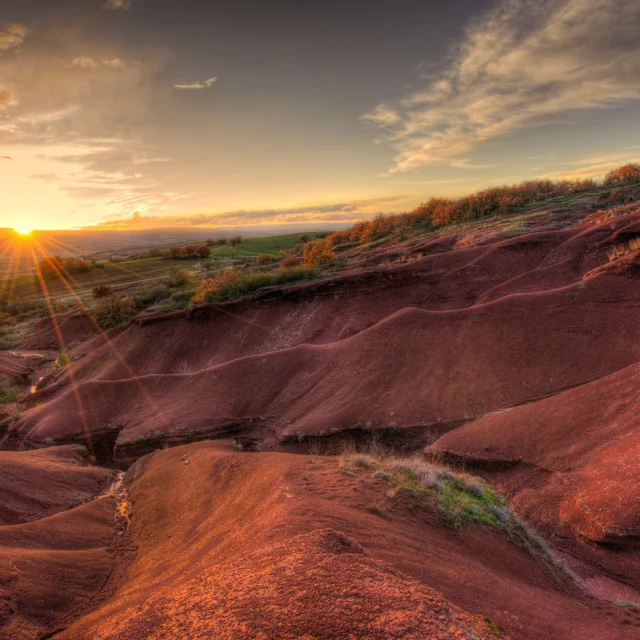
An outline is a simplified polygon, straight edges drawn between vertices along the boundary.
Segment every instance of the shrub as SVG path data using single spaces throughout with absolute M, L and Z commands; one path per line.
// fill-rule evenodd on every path
M 269 273 L 245 274 L 232 270 L 228 270 L 216 277 L 202 281 L 193 301 L 197 303 L 203 303 L 220 302 L 241 297 L 263 288 L 271 286 L 280 286 L 303 280 L 307 280 L 319 277 L 319 273 L 313 269 L 299 268 L 295 269 L 285 269 Z
M 70 274 L 82 273 L 87 272 L 97 267 L 96 261 L 90 261 L 74 257 L 63 258 L 59 256 L 48 256 L 38 261 L 38 270 L 42 277 L 46 279 L 57 277 L 64 277 Z
M 11 387 L 0 387 L 0 404 L 10 404 L 16 402 L 20 399 L 20 393 L 15 389 Z
M 228 239 L 228 244 L 233 247 L 242 243 L 242 237 L 238 235 L 238 236 L 233 237 Z
M 175 260 L 198 259 L 207 259 L 210 254 L 210 250 L 209 246 L 206 242 L 200 245 L 188 245 L 180 247 L 171 247 L 162 255 L 166 259 Z
M 59 369 L 68 366 L 72 361 L 69 355 L 65 351 L 59 355 L 55 361 L 54 365 L 55 369 Z
M 135 302 L 130 298 L 124 297 L 120 295 L 115 295 L 99 300 L 94 309 L 94 315 L 96 320 L 103 329 L 108 329 L 119 325 L 135 316 L 137 312 Z
M 262 266 L 273 263 L 277 260 L 275 257 L 269 254 L 263 254 L 257 256 L 253 258 L 252 263 L 257 266 Z
M 610 171 L 605 177 L 603 184 L 606 186 L 617 186 L 634 184 L 640 182 L 640 164 L 634 163 L 629 163 Z
M 169 275 L 167 282 L 167 286 L 173 288 L 180 288 L 185 286 L 191 283 L 192 279 L 191 275 L 188 271 L 179 269 L 172 269 Z
M 299 256 L 289 255 L 283 257 L 280 261 L 280 267 L 287 269 L 288 268 L 301 266 L 303 263 L 303 258 Z
M 111 287 L 107 285 L 97 285 L 92 291 L 94 299 L 104 298 L 112 294 L 113 291 Z
M 161 301 L 169 297 L 171 294 L 170 290 L 165 287 L 156 287 L 141 291 L 134 295 L 134 302 L 137 309 L 143 309 L 151 305 Z
M 305 244 L 303 251 L 304 263 L 309 267 L 317 268 L 321 266 L 330 264 L 335 259 L 335 255 L 326 239 L 321 239 Z
M 630 240 L 627 244 L 619 244 L 612 247 L 606 252 L 610 261 L 618 260 L 617 259 L 626 255 L 640 251 L 640 236 Z

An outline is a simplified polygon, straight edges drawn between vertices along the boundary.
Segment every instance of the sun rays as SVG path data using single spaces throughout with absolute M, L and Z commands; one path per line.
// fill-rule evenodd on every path
M 16 283 L 20 277 L 33 276 L 46 307 L 47 314 L 51 321 L 56 340 L 61 354 L 68 354 L 69 348 L 60 325 L 59 308 L 42 271 L 42 263 L 51 255 L 51 248 L 65 252 L 83 253 L 80 249 L 46 236 L 41 237 L 25 228 L 19 230 L 14 226 L 15 233 L 0 248 L 0 265 L 6 266 L 4 275 L 0 279 L 0 300 L 8 301 L 13 298 Z M 161 427 L 166 427 L 167 423 L 162 410 L 157 404 L 136 373 L 110 339 L 109 335 L 104 331 L 83 299 L 78 293 L 79 285 L 73 277 L 59 268 L 54 261 L 47 262 L 57 279 L 72 299 L 76 308 L 84 313 L 110 352 L 116 359 L 129 377 L 134 380 L 142 397 L 156 416 Z M 73 365 L 68 367 L 68 378 L 75 401 L 78 417 L 82 427 L 82 437 L 91 453 L 95 455 L 91 434 L 92 430 L 82 398 L 81 389 Z

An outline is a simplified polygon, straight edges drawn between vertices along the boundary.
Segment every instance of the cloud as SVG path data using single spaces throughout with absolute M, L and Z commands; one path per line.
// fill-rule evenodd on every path
M 636 0 L 501 0 L 496 7 L 469 27 L 451 62 L 439 73 L 432 75 L 420 90 L 412 92 L 393 105 L 382 104 L 364 116 L 364 120 L 381 128 L 385 138 L 397 151 L 391 173 L 410 170 L 431 164 L 460 165 L 474 149 L 486 141 L 511 134 L 524 127 L 546 123 L 559 116 L 579 110 L 609 108 L 640 97 L 640 49 L 637 38 L 640 21 L 640 2 Z
M 86 56 L 79 56 L 66 63 L 60 63 L 69 68 L 78 68 L 86 70 L 91 70 L 103 68 L 118 69 L 124 69 L 128 63 L 120 58 L 116 58 L 105 60 L 97 60 L 92 57 Z
M 127 10 L 131 7 L 131 0 L 107 0 L 103 6 L 104 8 L 114 10 L 120 9 Z
M 8 90 L 0 87 L 0 111 L 1 111 L 17 104 L 17 100 L 13 94 Z
M 214 77 L 203 81 L 199 81 L 187 84 L 178 84 L 174 85 L 175 89 L 188 90 L 200 90 L 209 88 L 213 86 L 217 81 L 219 77 Z
M 357 219 L 370 218 L 385 208 L 398 210 L 397 205 L 411 196 L 395 195 L 386 197 L 333 203 L 327 203 L 252 210 L 240 209 L 208 214 L 198 214 L 151 216 L 138 215 L 133 218 L 123 218 L 119 216 L 109 216 L 111 219 L 96 226 L 99 228 L 117 228 L 121 229 L 134 228 L 184 227 L 203 228 L 259 225 L 317 223 L 337 224 L 352 223 Z M 162 194 L 165 199 L 175 200 L 179 194 Z M 137 202 L 133 199 L 126 204 L 131 209 L 136 208 Z
M 11 24 L 5 29 L 0 31 L 0 51 L 6 51 L 18 47 L 22 44 L 29 33 L 29 31 L 25 25 L 19 24 Z
M 13 159 L 9 156 L 0 156 L 0 160 L 7 160 L 11 161 Z

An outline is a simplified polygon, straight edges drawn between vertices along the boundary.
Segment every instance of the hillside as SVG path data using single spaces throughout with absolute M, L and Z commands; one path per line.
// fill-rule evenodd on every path
M 146 312 L 104 331 L 91 312 L 80 307 L 34 322 L 19 349 L 0 358 L 0 366 L 14 389 L 36 388 L 8 406 L 0 428 L 1 451 L 11 469 L 0 506 L 0 545 L 11 558 L 0 622 L 20 639 L 60 630 L 55 637 L 117 639 L 193 637 L 264 638 L 403 637 L 631 640 L 640 630 L 640 447 L 636 393 L 640 374 L 640 195 L 636 186 L 610 190 L 585 184 L 577 193 L 555 194 L 509 213 L 427 223 L 421 218 L 380 219 L 303 245 L 293 237 L 284 260 L 323 256 L 308 279 L 286 286 L 269 286 L 271 276 L 289 268 L 249 263 L 226 278 L 265 278 L 252 294 L 217 304 L 199 304 L 197 294 L 217 292 L 220 275 L 206 277 L 184 297 L 184 308 L 165 313 Z M 72 562 L 68 581 L 77 586 L 47 619 L 33 615 L 34 603 L 47 603 L 57 589 L 57 574 L 36 589 L 32 549 L 39 549 L 49 569 L 61 561 L 52 539 L 74 526 L 66 551 L 98 558 L 94 584 Z M 435 471 L 387 471 L 401 453 L 436 463 Z M 466 206 L 450 201 L 447 215 L 466 215 Z M 20 487 L 19 476 L 32 467 L 33 483 Z M 45 499 L 43 486 L 56 482 L 56 499 Z M 376 458 L 350 464 L 356 450 Z M 257 255 L 268 253 L 267 240 L 258 241 Z M 69 492 L 78 494 L 78 507 L 69 503 Z

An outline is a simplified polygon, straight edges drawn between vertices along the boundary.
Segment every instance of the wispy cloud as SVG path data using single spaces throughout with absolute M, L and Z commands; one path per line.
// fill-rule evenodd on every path
M 174 87 L 181 90 L 200 90 L 209 88 L 213 86 L 217 81 L 219 77 L 213 77 L 203 81 L 199 81 L 191 83 L 185 84 L 175 84 Z
M 351 223 L 356 219 L 369 218 L 381 211 L 397 211 L 400 204 L 411 196 L 403 195 L 396 195 L 379 198 L 275 208 L 249 210 L 245 209 L 206 214 L 168 215 L 160 216 L 138 215 L 126 218 L 115 216 L 97 226 L 101 228 L 133 228 L 187 227 L 200 228 L 227 227 L 249 225 L 264 225 L 314 223 L 338 224 Z M 129 202 L 130 209 L 136 202 Z M 168 194 L 173 197 L 178 194 Z
M 59 63 L 70 68 L 78 68 L 88 70 L 93 70 L 102 68 L 113 69 L 123 69 L 130 63 L 120 58 L 116 58 L 104 60 L 98 60 L 89 56 L 79 56 L 74 58 L 70 61 L 65 63 Z M 135 64 L 140 64 L 136 62 Z
M 1 111 L 17 104 L 17 100 L 13 93 L 8 90 L 4 88 L 0 87 L 0 111 Z
M 472 151 L 485 141 L 510 134 L 524 127 L 548 122 L 559 115 L 582 109 L 608 108 L 640 97 L 640 47 L 637 42 L 640 25 L 640 2 L 636 0 L 500 0 L 496 8 L 469 27 L 450 64 L 443 71 L 428 78 L 425 86 L 392 105 L 382 104 L 362 118 L 382 128 L 384 138 L 398 150 L 391 173 L 409 170 L 437 163 L 461 166 Z
M 103 6 L 107 9 L 118 10 L 116 9 L 128 10 L 131 5 L 131 0 L 107 0 Z
M 6 51 L 21 46 L 29 33 L 29 31 L 25 25 L 21 24 L 11 24 L 5 29 L 0 31 L 0 51 Z

